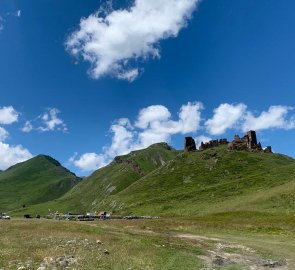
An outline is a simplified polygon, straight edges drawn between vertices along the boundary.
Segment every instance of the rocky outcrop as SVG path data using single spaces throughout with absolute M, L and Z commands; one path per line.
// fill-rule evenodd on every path
M 196 151 L 196 147 L 195 140 L 191 137 L 185 137 L 184 146 L 184 150 L 188 152 L 195 151 Z

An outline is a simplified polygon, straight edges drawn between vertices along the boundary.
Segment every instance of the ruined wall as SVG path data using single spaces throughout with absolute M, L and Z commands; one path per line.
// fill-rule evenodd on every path
M 210 148 L 216 147 L 220 145 L 227 145 L 228 143 L 227 139 L 221 139 L 217 140 L 212 140 L 206 143 L 204 143 L 202 142 L 199 148 L 199 150 L 204 150 Z

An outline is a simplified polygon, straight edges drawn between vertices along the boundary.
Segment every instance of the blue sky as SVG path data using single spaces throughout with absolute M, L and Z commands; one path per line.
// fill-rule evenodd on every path
M 295 61 L 294 1 L 262 0 L 209 0 L 113 1 L 112 7 L 102 0 L 75 1 L 55 0 L 1 0 L 0 8 L 0 169 L 4 169 L 15 163 L 41 153 L 51 155 L 79 175 L 88 175 L 94 169 L 106 164 L 116 155 L 147 146 L 152 143 L 164 140 L 181 150 L 184 136 L 191 135 L 197 139 L 226 137 L 230 140 L 236 132 L 242 136 L 248 128 L 256 129 L 263 146 L 272 145 L 274 150 L 295 157 L 295 113 L 293 109 L 295 97 Z

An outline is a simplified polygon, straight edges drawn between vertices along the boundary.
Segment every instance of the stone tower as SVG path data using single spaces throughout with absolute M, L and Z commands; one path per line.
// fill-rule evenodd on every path
M 194 139 L 191 137 L 185 137 L 184 146 L 184 150 L 188 152 L 192 151 L 196 151 L 196 145 Z
M 248 139 L 248 148 L 251 149 L 255 147 L 256 145 L 257 147 L 257 141 L 256 132 L 251 130 L 252 131 L 248 131 L 247 133 Z

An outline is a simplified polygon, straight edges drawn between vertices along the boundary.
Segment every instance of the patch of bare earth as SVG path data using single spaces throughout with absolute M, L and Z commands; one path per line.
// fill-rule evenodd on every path
M 251 248 L 238 243 L 226 243 L 218 238 L 209 237 L 197 235 L 182 233 L 167 232 L 167 233 L 160 232 L 156 232 L 151 230 L 132 230 L 133 232 L 156 235 L 167 236 L 180 239 L 187 240 L 196 241 L 204 246 L 208 247 L 205 255 L 199 255 L 199 258 L 203 260 L 206 266 L 202 270 L 210 270 L 219 269 L 223 267 L 235 266 L 240 267 L 236 269 L 257 270 L 266 270 L 270 269 L 279 270 L 291 270 L 288 265 L 288 260 L 284 258 L 277 260 L 263 259 L 255 250 Z
M 270 269 L 281 270 L 285 270 L 289 269 L 287 260 L 283 258 L 279 260 L 266 260 L 260 257 L 254 249 L 245 246 L 240 244 L 234 243 L 222 243 L 220 239 L 201 236 L 189 234 L 174 234 L 174 237 L 185 239 L 201 241 L 210 241 L 214 243 L 212 246 L 213 248 L 207 250 L 207 254 L 198 256 L 205 262 L 206 266 L 201 270 L 209 270 L 224 266 L 232 266 L 237 265 L 243 269 L 256 270 L 265 270 Z

